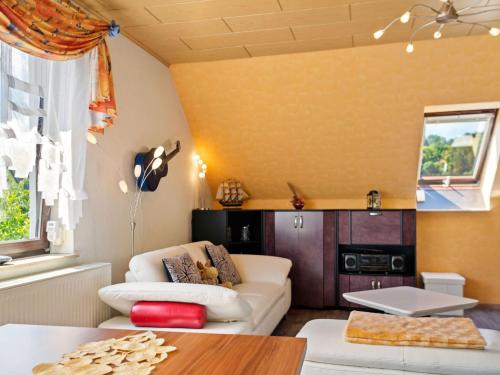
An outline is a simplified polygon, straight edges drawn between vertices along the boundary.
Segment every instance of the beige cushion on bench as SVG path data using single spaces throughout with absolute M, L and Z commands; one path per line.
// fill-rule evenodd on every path
M 351 343 L 378 345 L 405 346 L 437 347 L 446 348 L 477 349 L 485 349 L 486 343 L 471 318 L 457 317 L 442 318 L 436 317 L 408 317 L 360 311 L 351 311 L 344 334 L 344 339 Z
M 479 330 L 487 343 L 486 350 L 429 348 L 419 347 L 404 347 L 375 345 L 355 344 L 345 342 L 343 337 L 346 321 L 342 320 L 314 320 L 307 323 L 296 336 L 307 338 L 307 351 L 302 374 L 339 374 L 338 367 L 349 368 L 353 371 L 343 373 L 355 374 L 375 373 L 368 369 L 385 369 L 390 373 L 411 372 L 429 374 L 460 375 L 500 375 L 500 332 L 491 330 Z M 320 364 L 322 371 L 318 372 L 313 369 L 315 364 Z M 327 371 L 330 366 L 331 371 Z

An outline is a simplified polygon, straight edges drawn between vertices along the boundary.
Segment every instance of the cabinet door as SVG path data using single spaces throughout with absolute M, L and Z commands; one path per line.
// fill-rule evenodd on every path
M 338 214 L 338 235 L 339 239 L 338 240 L 339 244 L 344 245 L 351 245 L 351 211 L 341 210 Z
M 276 256 L 292 259 L 298 254 L 298 215 L 294 212 L 275 212 L 274 219 L 274 247 Z M 292 270 L 295 265 L 293 263 Z
M 369 244 L 402 245 L 402 211 L 379 211 L 375 216 L 375 212 L 365 211 L 351 211 L 351 238 L 352 244 Z
M 323 278 L 324 298 L 323 298 L 325 307 L 332 307 L 336 305 L 337 293 L 337 283 L 336 272 L 337 254 L 336 249 L 337 227 L 336 223 L 337 219 L 337 213 L 332 211 L 325 211 L 323 219 Z
M 354 292 L 368 290 L 375 289 L 377 285 L 377 277 L 369 275 L 349 275 L 349 281 L 350 279 L 349 286 L 350 292 Z M 354 308 L 366 308 L 366 306 L 362 306 L 354 303 L 350 303 L 350 306 Z
M 387 288 L 394 287 L 403 286 L 403 277 L 401 276 L 395 275 L 397 276 L 380 276 L 376 278 L 376 288 Z
M 403 279 L 403 286 L 408 286 L 415 287 L 417 286 L 416 277 L 414 276 L 404 276 Z
M 321 308 L 324 304 L 324 278 L 323 235 L 323 220 L 324 214 L 321 210 L 317 212 L 302 212 L 299 214 L 298 245 L 299 250 L 295 259 L 293 276 L 295 283 L 292 283 L 292 290 L 295 297 L 295 304 L 302 306 Z
M 380 283 L 380 288 L 386 288 L 402 286 L 409 286 L 416 287 L 416 278 L 413 276 L 401 276 L 395 275 L 393 276 L 379 276 L 376 278 L 377 288 L 379 288 L 379 281 Z
M 404 210 L 403 213 L 402 223 L 403 227 L 403 245 L 416 245 L 416 210 Z
M 375 289 L 376 288 L 377 276 L 365 275 L 350 275 L 350 282 L 349 284 L 350 292 L 362 291 L 367 290 Z
M 350 292 L 350 288 L 349 284 L 350 280 L 350 275 L 340 274 L 339 277 L 339 283 L 338 302 L 339 306 L 346 307 L 350 307 L 350 303 L 345 299 L 343 298 L 343 294 L 346 293 Z
M 265 255 L 274 256 L 276 255 L 275 250 L 275 211 L 265 211 L 263 216 L 264 218 L 264 242 L 263 247 Z
M 211 242 L 216 245 L 222 244 L 226 244 L 227 240 L 226 238 L 227 216 L 226 211 L 206 210 L 193 210 L 192 215 L 192 240 L 193 242 L 206 240 Z
M 296 299 L 297 289 L 300 284 L 300 273 L 297 269 L 299 266 L 298 229 L 298 215 L 294 212 L 275 212 L 274 221 L 274 250 L 276 256 L 290 259 L 292 262 L 292 266 L 289 277 L 292 279 L 292 304 L 296 305 Z

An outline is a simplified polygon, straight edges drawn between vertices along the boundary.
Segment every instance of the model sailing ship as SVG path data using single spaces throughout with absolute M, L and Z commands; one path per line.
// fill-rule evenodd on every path
M 248 200 L 249 196 L 243 189 L 241 183 L 235 180 L 229 179 L 222 182 L 219 186 L 217 192 L 216 198 L 220 204 L 226 207 L 238 207 L 242 205 L 244 200 Z

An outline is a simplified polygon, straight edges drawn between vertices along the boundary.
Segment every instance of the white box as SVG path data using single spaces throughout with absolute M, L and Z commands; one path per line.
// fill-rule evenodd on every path
M 463 297 L 463 291 L 465 283 L 465 278 L 457 273 L 447 273 L 425 272 L 421 272 L 421 276 L 424 284 L 425 289 L 461 297 Z M 457 310 L 436 314 L 439 315 L 451 315 L 464 316 L 464 310 Z

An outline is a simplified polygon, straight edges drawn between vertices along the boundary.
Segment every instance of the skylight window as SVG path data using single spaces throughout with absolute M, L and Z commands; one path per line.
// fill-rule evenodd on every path
M 478 184 L 480 179 L 481 172 L 498 110 L 485 110 L 483 111 L 469 111 L 449 113 L 430 113 L 425 115 L 424 124 L 424 130 L 419 172 L 419 184 L 425 185 Z

